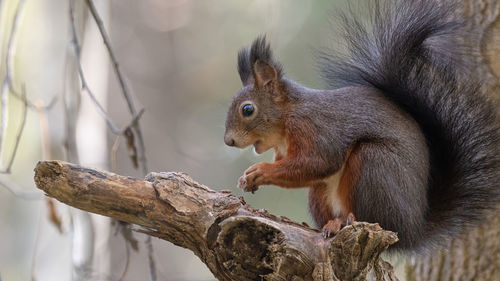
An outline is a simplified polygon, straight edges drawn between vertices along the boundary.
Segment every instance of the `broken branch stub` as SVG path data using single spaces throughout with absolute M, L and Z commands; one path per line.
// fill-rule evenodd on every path
M 263 210 L 257 210 L 246 204 L 243 199 L 235 197 L 228 191 L 218 192 L 196 182 L 183 173 L 151 173 L 143 180 L 117 175 L 109 172 L 99 171 L 60 161 L 43 161 L 38 163 L 35 172 L 35 184 L 48 195 L 66 204 L 84 210 L 142 226 L 140 231 L 155 236 L 191 250 L 204 262 L 219 280 L 396 280 L 391 266 L 380 258 L 380 254 L 398 239 L 395 234 L 381 229 L 377 224 L 358 222 L 344 228 L 334 238 L 324 239 L 319 231 L 294 222 L 284 217 L 279 218 Z

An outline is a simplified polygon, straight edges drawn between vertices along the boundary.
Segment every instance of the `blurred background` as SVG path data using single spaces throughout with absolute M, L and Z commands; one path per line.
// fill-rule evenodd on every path
M 260 161 L 272 161 L 272 151 L 258 156 L 250 149 L 239 150 L 225 146 L 223 140 L 225 115 L 233 95 L 240 89 L 241 83 L 236 70 L 236 54 L 241 47 L 248 46 L 256 36 L 266 33 L 276 55 L 283 64 L 287 76 L 310 87 L 322 88 L 314 58 L 314 49 L 337 44 L 331 20 L 336 11 L 345 7 L 347 1 L 277 0 L 232 1 L 170 0 L 98 0 L 95 4 L 108 34 L 118 63 L 136 110 L 146 109 L 140 120 L 148 171 L 181 171 L 213 189 L 229 189 L 256 208 L 264 208 L 275 214 L 312 224 L 307 208 L 307 191 L 303 189 L 287 190 L 276 187 L 264 187 L 254 194 L 244 194 L 236 188 L 237 179 L 247 167 Z M 3 170 L 7 166 L 15 147 L 17 134 L 23 120 L 23 101 L 15 96 L 24 89 L 29 103 L 25 125 L 10 173 L 0 173 L 0 280 L 149 280 L 149 268 L 144 234 L 132 233 L 138 243 L 138 251 L 132 250 L 117 227 L 108 219 L 94 215 L 90 216 L 55 201 L 48 201 L 34 186 L 33 169 L 38 161 L 44 159 L 60 159 L 140 178 L 144 176 L 143 170 L 134 168 L 125 140 L 111 132 L 86 91 L 82 90 L 70 17 L 69 1 L 55 0 L 0 0 L 0 78 L 9 77 L 10 83 L 5 83 L 8 94 L 2 94 L 2 113 L 6 126 L 2 132 L 1 157 Z M 84 0 L 74 0 L 75 31 L 81 51 L 81 65 L 87 84 L 116 127 L 123 128 L 129 124 L 132 117 L 96 24 Z M 165 241 L 153 238 L 153 258 L 156 264 L 157 280 L 215 280 L 202 262 L 189 251 L 175 246 Z

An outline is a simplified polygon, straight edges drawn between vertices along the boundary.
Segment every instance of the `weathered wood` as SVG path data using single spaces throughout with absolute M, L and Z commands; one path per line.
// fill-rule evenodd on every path
M 246 204 L 242 198 L 235 197 L 228 191 L 217 192 L 194 181 L 183 173 L 152 173 L 147 176 L 146 181 L 91 169 L 60 161 L 44 161 L 38 163 L 35 169 L 35 180 L 37 187 L 43 190 L 47 195 L 76 208 L 110 217 L 144 227 L 139 230 L 191 250 L 205 263 L 219 280 L 397 280 L 389 264 L 380 259 L 380 254 L 390 245 L 397 241 L 396 234 L 381 229 L 378 225 L 359 222 L 345 228 L 332 238 L 324 239 L 319 231 L 302 224 L 296 223 L 284 217 L 277 217 L 264 210 L 256 210 Z

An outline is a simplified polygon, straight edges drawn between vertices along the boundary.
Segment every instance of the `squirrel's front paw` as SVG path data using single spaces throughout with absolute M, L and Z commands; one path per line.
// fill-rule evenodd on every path
M 238 187 L 243 190 L 245 191 L 249 191 L 253 193 L 257 190 L 260 185 L 267 184 L 266 178 L 264 172 L 263 165 L 265 164 L 261 163 L 260 163 L 253 165 L 247 169 L 242 177 L 240 177 Z
M 258 190 L 258 186 L 253 186 L 248 184 L 246 180 L 246 176 L 244 175 L 240 177 L 238 183 L 238 188 L 241 189 L 246 192 L 251 192 L 253 193 Z

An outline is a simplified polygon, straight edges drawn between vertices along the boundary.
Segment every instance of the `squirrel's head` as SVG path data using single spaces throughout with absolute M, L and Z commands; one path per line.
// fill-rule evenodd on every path
M 265 37 L 258 37 L 253 43 L 250 49 L 246 48 L 242 49 L 238 54 L 238 71 L 244 87 L 236 94 L 228 111 L 226 122 L 226 129 L 224 139 L 225 143 L 230 146 L 235 146 L 239 148 L 244 148 L 250 145 L 254 145 L 256 152 L 260 154 L 277 145 L 283 140 L 284 123 L 283 118 L 288 102 L 288 96 L 285 91 L 282 79 L 283 74 L 281 65 L 273 59 L 270 47 L 266 42 Z

